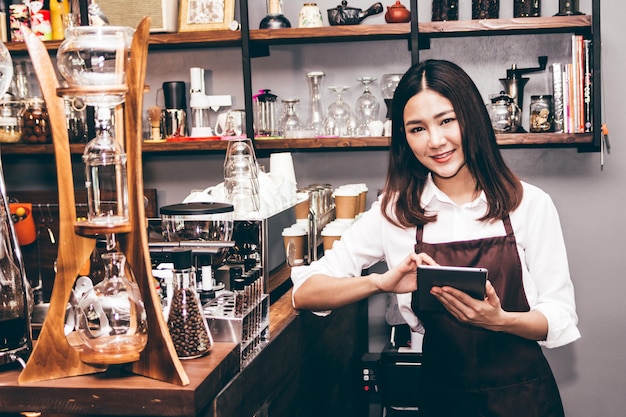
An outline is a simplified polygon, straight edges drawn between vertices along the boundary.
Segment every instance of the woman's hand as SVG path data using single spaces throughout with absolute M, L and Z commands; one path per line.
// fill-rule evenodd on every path
M 417 290 L 417 282 L 416 273 L 418 265 L 438 265 L 430 256 L 425 253 L 416 254 L 412 252 L 397 265 L 384 273 L 377 276 L 377 285 L 380 291 L 396 293 L 408 293 Z
M 459 290 L 449 287 L 432 287 L 431 292 L 458 321 L 491 330 L 510 333 L 531 340 L 546 340 L 548 329 L 548 321 L 541 312 L 534 310 L 523 312 L 508 312 L 503 310 L 498 296 L 491 283 L 487 280 L 486 287 L 486 295 L 484 300 L 478 300 Z
M 501 306 L 500 300 L 495 290 L 488 280 L 486 283 L 486 295 L 484 300 L 478 300 L 459 290 L 449 286 L 439 287 L 432 287 L 431 294 L 435 296 L 454 317 L 461 322 L 484 328 L 491 330 L 500 330 L 503 322 L 505 313 Z

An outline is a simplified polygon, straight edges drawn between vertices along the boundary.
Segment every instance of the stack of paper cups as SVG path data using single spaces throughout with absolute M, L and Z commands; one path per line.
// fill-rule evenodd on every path
M 284 152 L 282 153 L 274 153 L 270 155 L 270 174 L 275 175 L 280 175 L 283 179 L 283 186 L 281 190 L 281 194 L 289 194 L 285 196 L 290 203 L 294 202 L 296 198 L 297 186 L 296 176 L 291 153 L 289 152 Z

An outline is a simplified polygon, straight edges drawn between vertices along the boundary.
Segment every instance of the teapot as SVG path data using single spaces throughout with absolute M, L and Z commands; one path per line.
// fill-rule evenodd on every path
M 355 25 L 361 23 L 366 18 L 373 15 L 381 13 L 383 9 L 382 3 L 378 2 L 374 4 L 364 11 L 360 9 L 347 6 L 347 0 L 342 0 L 341 5 L 339 5 L 335 8 L 327 9 L 329 23 L 333 26 L 336 25 Z
M 391 6 L 387 6 L 387 11 L 384 16 L 386 23 L 402 23 L 409 22 L 411 18 L 410 11 L 398 0 L 396 0 L 395 4 Z
M 520 126 L 521 111 L 512 97 L 501 91 L 499 95 L 495 95 L 490 98 L 491 103 L 487 106 L 493 128 L 496 133 L 513 133 L 517 131 Z

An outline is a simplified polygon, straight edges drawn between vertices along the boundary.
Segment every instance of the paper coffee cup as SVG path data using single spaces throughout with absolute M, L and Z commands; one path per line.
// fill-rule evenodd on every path
M 354 219 L 359 212 L 359 191 L 354 187 L 339 187 L 334 191 L 335 207 L 336 213 L 335 217 L 338 219 Z
M 310 198 L 308 193 L 298 193 L 298 202 L 295 206 L 295 211 L 296 219 L 308 219 L 310 207 Z M 305 194 L 307 198 L 300 201 L 301 194 Z
M 341 239 L 341 237 L 348 226 L 347 224 L 335 221 L 333 221 L 325 226 L 321 233 L 323 243 L 323 247 L 324 251 L 332 249 L 334 242 Z
M 308 255 L 307 244 L 307 234 L 304 228 L 296 226 L 293 226 L 283 229 L 282 234 L 284 242 L 285 251 L 287 263 L 291 266 L 303 265 L 305 262 L 305 256 Z

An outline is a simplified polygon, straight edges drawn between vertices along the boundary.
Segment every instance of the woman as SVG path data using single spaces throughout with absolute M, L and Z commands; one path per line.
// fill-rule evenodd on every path
M 419 393 L 421 399 L 420 416 L 476 416 L 537 417 L 560 416 L 564 414 L 557 385 L 539 346 L 559 347 L 579 338 L 574 296 L 558 214 L 549 196 L 538 188 L 523 182 L 506 166 L 500 154 L 487 112 L 476 86 L 461 68 L 447 61 L 429 60 L 410 68 L 399 83 L 393 101 L 393 128 L 388 173 L 382 196 L 344 235 L 324 257 L 308 266 L 292 269 L 294 308 L 318 311 L 330 310 L 381 292 L 396 292 L 400 311 L 413 331 L 424 331 L 423 360 Z M 449 313 L 419 313 L 419 320 L 411 309 L 411 293 L 417 289 L 416 270 L 419 264 L 485 267 L 489 270 L 485 300 L 477 300 L 451 287 L 433 287 L 430 291 L 445 307 Z M 361 276 L 361 271 L 384 258 L 389 268 L 386 273 Z

